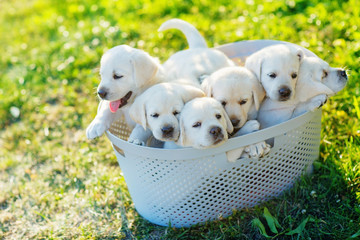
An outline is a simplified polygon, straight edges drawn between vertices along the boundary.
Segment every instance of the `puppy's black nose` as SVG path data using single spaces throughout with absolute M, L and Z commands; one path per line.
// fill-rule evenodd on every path
M 241 120 L 239 120 L 235 118 L 230 120 L 232 121 L 231 122 L 234 127 L 238 125 L 240 121 Z
M 165 126 L 161 128 L 161 130 L 164 136 L 168 136 L 172 135 L 172 134 L 174 130 L 175 129 L 171 126 Z
M 106 97 L 107 93 L 107 91 L 103 89 L 99 89 L 98 92 L 99 97 L 103 99 Z
M 209 133 L 215 137 L 218 137 L 221 133 L 222 135 L 222 131 L 220 127 L 214 127 L 210 129 Z
M 279 92 L 278 90 L 281 99 L 287 99 L 289 98 L 291 94 L 291 90 L 287 87 L 283 87 L 279 89 Z
M 347 79 L 347 76 L 346 71 L 342 70 L 339 70 L 338 73 L 339 76 Z

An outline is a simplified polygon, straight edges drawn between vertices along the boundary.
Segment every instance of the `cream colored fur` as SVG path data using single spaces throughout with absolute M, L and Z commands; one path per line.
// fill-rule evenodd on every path
M 102 56 L 100 70 L 101 81 L 98 87 L 98 91 L 106 92 L 106 96 L 102 98 L 99 104 L 97 114 L 95 118 L 87 128 L 86 133 L 88 139 L 92 139 L 101 136 L 111 125 L 114 121 L 124 115 L 129 127 L 133 127 L 134 123 L 130 118 L 128 112 L 129 108 L 136 96 L 140 94 L 149 87 L 164 80 L 164 74 L 161 65 L 152 57 L 144 51 L 130 47 L 126 45 L 119 45 L 109 50 Z M 115 112 L 111 112 L 109 104 L 113 101 L 117 101 L 131 92 L 132 93 L 125 106 L 123 106 Z
M 180 133 L 179 130 L 179 116 L 185 103 L 196 97 L 203 97 L 204 93 L 196 87 L 174 83 L 161 83 L 153 86 L 146 90 L 146 91 L 136 98 L 130 109 L 130 117 L 138 124 L 134 129 L 130 136 L 128 141 L 140 145 L 145 145 L 150 136 L 153 135 L 157 140 L 164 141 L 174 141 L 178 139 Z

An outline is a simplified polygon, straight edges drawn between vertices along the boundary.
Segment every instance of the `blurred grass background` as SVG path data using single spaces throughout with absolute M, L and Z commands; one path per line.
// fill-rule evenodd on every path
M 359 95 L 360 25 L 359 0 L 338 1 L 298 0 L 279 1 L 275 0 L 217 1 L 200 0 L 196 1 L 182 0 L 169 1 L 155 0 L 110 1 L 52 0 L 0 0 L 0 221 L 0 239 L 58 239 L 62 238 L 103 239 L 125 238 L 155 239 L 265 239 L 264 232 L 253 224 L 253 219 L 259 219 L 264 225 L 268 238 L 305 239 L 338 239 L 357 238 L 360 234 L 360 154 Z M 96 88 L 99 81 L 98 71 L 100 56 L 108 49 L 121 43 L 142 49 L 163 61 L 175 52 L 187 47 L 185 37 L 177 30 L 158 33 L 157 29 L 164 21 L 175 17 L 184 19 L 197 27 L 211 47 L 237 41 L 259 39 L 273 39 L 293 42 L 309 49 L 335 67 L 346 67 L 350 75 L 347 87 L 327 103 L 323 108 L 321 153 L 312 176 L 303 178 L 295 187 L 280 197 L 255 208 L 239 210 L 228 218 L 187 229 L 176 229 L 156 226 L 143 219 L 136 213 L 109 141 L 104 136 L 95 141 L 88 141 L 85 136 L 85 129 L 95 115 L 97 107 Z M 279 234 L 272 233 L 263 216 L 265 206 L 279 222 L 281 226 Z M 306 219 L 311 219 L 298 233 L 284 235 L 295 228 Z

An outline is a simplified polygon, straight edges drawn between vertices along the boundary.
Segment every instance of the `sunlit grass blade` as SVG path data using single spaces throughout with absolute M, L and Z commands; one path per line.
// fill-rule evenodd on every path
M 266 231 L 265 227 L 261 221 L 259 220 L 261 219 L 256 218 L 252 220 L 253 227 L 254 225 L 259 231 L 261 235 L 267 238 L 271 238 L 272 237 L 268 235 Z
M 354 101 L 354 105 L 356 112 L 358 120 L 359 118 L 360 120 L 360 111 L 359 104 L 357 100 L 356 96 L 353 96 Z
M 360 230 L 354 234 L 353 235 L 348 238 L 350 239 L 358 239 L 359 236 L 360 238 Z
M 264 214 L 263 214 L 271 231 L 276 234 L 278 233 L 277 227 L 281 228 L 281 226 L 276 218 L 272 216 L 268 209 L 268 208 L 265 207 L 264 210 Z
M 308 221 L 314 221 L 314 219 L 312 217 L 308 216 L 307 218 L 303 220 L 297 228 L 286 233 L 286 235 L 288 235 L 301 234 L 304 230 Z

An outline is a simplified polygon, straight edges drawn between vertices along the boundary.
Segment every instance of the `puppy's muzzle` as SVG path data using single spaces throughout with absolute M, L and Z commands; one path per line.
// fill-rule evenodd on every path
M 161 128 L 162 134 L 164 138 L 168 138 L 173 136 L 174 130 L 175 129 L 171 126 L 165 126 Z
M 345 70 L 339 70 L 338 73 L 337 73 L 340 78 L 347 80 L 348 78 L 347 74 Z
M 104 88 L 100 88 L 97 93 L 101 99 L 105 99 L 108 93 L 108 90 Z
M 230 120 L 233 126 L 233 127 L 237 127 L 240 122 L 240 120 L 235 118 L 233 118 Z
M 220 142 L 224 139 L 224 134 L 222 132 L 221 128 L 216 126 L 214 127 L 212 127 L 209 132 L 212 137 L 213 137 L 214 143 L 215 144 L 219 143 Z
M 279 100 L 281 101 L 285 101 L 289 99 L 291 95 L 292 91 L 287 86 L 283 86 L 278 90 L 279 96 Z

